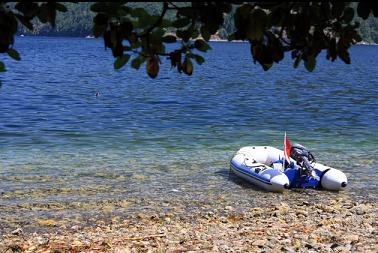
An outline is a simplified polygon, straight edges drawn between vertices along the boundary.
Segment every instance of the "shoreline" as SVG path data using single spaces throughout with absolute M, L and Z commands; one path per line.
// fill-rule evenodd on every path
M 92 36 L 89 35 L 85 36 L 68 36 L 60 35 L 62 36 L 50 35 L 30 35 L 18 34 L 15 36 L 24 38 L 25 37 L 42 37 L 61 38 L 71 38 L 90 39 L 102 39 L 102 37 L 96 38 Z M 230 40 L 224 39 L 210 39 L 209 42 L 221 42 L 240 43 L 249 43 L 248 41 L 238 40 L 228 41 Z M 378 43 L 362 41 L 355 44 L 356 45 L 375 46 L 377 46 L 378 44 Z M 181 40 L 176 40 L 179 41 Z
M 250 252 L 259 252 L 263 251 L 272 252 L 282 251 L 291 252 L 305 252 L 312 251 L 329 252 L 333 251 L 342 252 L 356 251 L 361 252 L 374 252 L 378 243 L 378 203 L 374 201 L 355 201 L 346 196 L 338 196 L 332 200 L 328 197 L 321 201 L 315 200 L 303 193 L 303 201 L 278 201 L 270 206 L 250 208 L 242 212 L 237 212 L 237 206 L 226 202 L 222 205 L 202 207 L 200 212 L 165 212 L 157 213 L 145 212 L 132 215 L 124 219 L 111 214 L 109 219 L 100 219 L 93 225 L 84 227 L 77 225 L 69 227 L 47 222 L 42 224 L 47 230 L 39 232 L 31 231 L 27 232 L 21 227 L 3 235 L 0 241 L 0 252 L 123 252 L 216 252 L 231 252 L 235 251 Z M 268 197 L 266 201 L 273 201 Z
M 378 44 L 378 43 L 372 42 L 362 41 L 355 44 L 358 45 L 362 45 L 373 46 L 377 46 Z
M 83 36 L 79 36 L 71 35 L 73 36 L 65 35 L 67 36 L 61 35 L 39 35 L 25 34 L 27 35 L 22 34 L 18 34 L 15 36 L 20 37 L 43 37 L 62 38 L 75 38 L 94 39 L 102 39 L 102 37 L 96 38 L 95 37 L 91 35 Z M 238 40 L 228 41 L 230 40 L 224 39 L 215 39 L 213 38 L 208 41 L 210 42 L 222 42 L 241 43 L 249 43 L 248 41 Z M 355 44 L 356 45 L 360 45 L 377 46 L 378 44 L 378 43 L 372 42 L 362 41 Z

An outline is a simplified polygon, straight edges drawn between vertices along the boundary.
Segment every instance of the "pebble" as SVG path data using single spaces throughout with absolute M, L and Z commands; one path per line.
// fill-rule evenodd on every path
M 131 250 L 127 247 L 123 249 L 118 249 L 114 252 L 117 253 L 131 253 Z
M 220 246 L 219 244 L 219 248 L 225 251 L 229 251 L 230 249 L 230 247 L 229 246 L 225 244 L 221 244 Z
M 359 235 L 356 235 L 353 234 L 349 235 L 344 235 L 342 238 L 343 241 L 347 244 L 349 244 L 355 242 L 359 240 Z
M 12 235 L 21 235 L 23 232 L 24 231 L 20 228 L 18 228 L 11 232 Z
M 36 237 L 35 239 L 39 245 L 42 245 L 47 244 L 48 240 L 49 239 L 44 238 L 39 236 L 40 237 Z
M 153 210 L 112 220 L 110 230 L 109 219 L 103 219 L 93 216 L 94 226 L 80 226 L 68 223 L 67 229 L 54 233 L 57 229 L 40 234 L 28 234 L 26 229 L 3 236 L 0 240 L 0 253 L 7 245 L 21 245 L 24 252 L 45 252 L 48 248 L 53 250 L 58 249 L 62 252 L 68 252 L 69 247 L 75 246 L 76 252 L 116 252 L 120 253 L 137 252 L 177 252 L 181 251 L 198 252 L 254 252 L 258 251 L 281 252 L 373 252 L 378 244 L 378 215 L 375 211 L 378 206 L 375 202 L 362 205 L 353 205 L 353 201 L 344 200 L 350 209 L 344 208 L 337 201 L 333 204 L 324 201 L 317 205 L 288 203 L 277 197 L 282 203 L 275 206 L 249 208 L 244 212 L 231 213 L 237 205 L 239 211 L 240 205 L 233 204 L 214 206 L 204 203 L 199 211 L 193 211 L 188 207 L 169 209 L 169 213 Z M 22 232 L 24 242 L 20 244 L 20 237 L 14 236 Z M 364 210 L 366 215 L 359 215 L 357 210 Z M 191 210 L 186 213 L 181 210 Z M 274 216 L 275 211 L 279 217 Z
M 283 252 L 294 253 L 297 251 L 290 247 L 281 247 L 281 251 Z
M 296 214 L 298 215 L 302 215 L 306 217 L 308 216 L 308 212 L 304 210 L 296 210 Z
M 259 239 L 261 240 L 257 240 L 252 243 L 253 246 L 262 246 L 266 245 L 268 241 L 266 240 L 268 239 Z

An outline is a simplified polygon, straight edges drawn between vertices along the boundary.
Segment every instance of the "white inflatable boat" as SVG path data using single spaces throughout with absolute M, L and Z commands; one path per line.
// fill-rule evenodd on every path
M 286 167 L 282 166 L 285 162 L 284 156 L 284 152 L 276 148 L 267 146 L 250 146 L 241 148 L 232 158 L 230 164 L 230 169 L 238 176 L 268 191 L 280 192 L 290 188 L 312 188 L 336 191 L 343 190 L 347 185 L 347 179 L 344 173 L 339 170 L 321 164 L 316 162 L 311 153 L 306 150 L 303 146 L 297 144 L 295 147 L 299 147 L 299 153 L 303 152 L 311 158 L 302 158 L 302 154 L 295 156 L 291 155 L 290 163 L 286 162 Z M 295 161 L 293 158 L 297 158 Z

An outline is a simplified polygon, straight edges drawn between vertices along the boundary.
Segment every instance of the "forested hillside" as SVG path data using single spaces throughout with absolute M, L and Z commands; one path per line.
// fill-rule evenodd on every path
M 32 35 L 61 36 L 83 36 L 92 35 L 92 29 L 94 13 L 90 11 L 90 6 L 94 3 L 88 2 L 82 2 L 78 3 L 64 3 L 68 10 L 68 11 L 64 13 L 60 12 L 57 13 L 57 18 L 56 27 L 52 28 L 49 24 L 43 24 L 37 21 L 33 22 L 36 24 L 36 28 L 34 31 L 30 31 L 26 28 L 21 26 L 19 30 L 19 34 Z M 141 7 L 146 9 L 149 13 L 154 14 L 159 14 L 162 4 L 157 2 L 151 3 L 129 3 L 128 6 L 135 7 Z
M 84 2 L 80 3 L 65 3 L 68 9 L 67 13 L 58 13 L 57 23 L 55 29 L 46 24 L 42 24 L 36 21 L 36 27 L 34 31 L 30 31 L 20 25 L 19 32 L 20 34 L 31 35 L 63 36 L 77 36 L 84 37 L 92 34 L 92 20 L 95 14 L 90 11 L 90 5 L 93 3 Z M 366 20 L 357 17 L 354 19 L 360 23 L 360 31 L 364 41 L 371 43 L 373 42 L 378 43 L 378 19 L 371 16 Z M 150 13 L 158 15 L 162 7 L 162 4 L 158 2 L 141 3 L 129 3 L 128 5 L 132 7 L 141 7 L 146 9 Z M 222 38 L 227 38 L 227 35 L 231 33 L 234 29 L 233 15 L 225 16 L 225 21 L 222 29 L 219 30 L 219 36 Z M 174 13 L 170 12 L 165 16 L 169 17 L 173 17 Z M 187 4 L 183 2 L 177 5 L 183 5 Z
M 363 20 L 359 18 L 357 19 L 360 23 L 361 24 L 360 29 L 361 35 L 362 33 L 363 40 L 370 43 L 375 42 L 373 43 L 378 43 L 378 19 L 371 16 L 366 20 Z

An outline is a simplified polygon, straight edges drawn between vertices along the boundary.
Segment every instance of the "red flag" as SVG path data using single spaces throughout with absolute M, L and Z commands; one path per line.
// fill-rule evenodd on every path
M 292 145 L 290 141 L 287 137 L 285 131 L 284 144 L 284 156 L 286 160 L 290 163 L 290 153 Z

